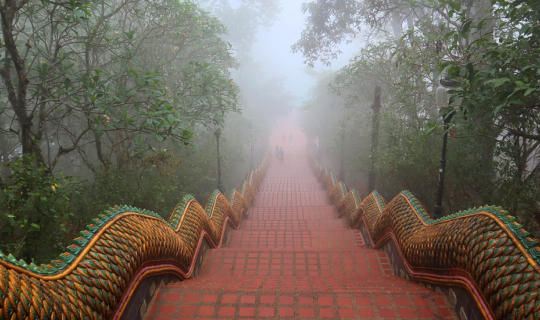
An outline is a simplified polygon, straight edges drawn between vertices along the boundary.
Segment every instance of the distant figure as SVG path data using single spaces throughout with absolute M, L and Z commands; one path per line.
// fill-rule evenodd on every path
M 279 157 L 281 162 L 285 161 L 284 160 L 284 152 L 282 146 L 279 151 Z
M 276 159 L 279 159 L 280 150 L 277 144 L 275 148 L 275 153 Z
M 292 146 L 292 141 L 293 139 L 292 132 L 289 136 L 290 145 Z

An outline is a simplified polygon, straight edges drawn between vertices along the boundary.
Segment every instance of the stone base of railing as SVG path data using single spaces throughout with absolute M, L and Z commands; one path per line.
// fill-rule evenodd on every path
M 142 280 L 135 290 L 122 315 L 121 319 L 126 320 L 130 319 L 135 320 L 139 320 L 144 319 L 144 315 L 146 314 L 148 307 L 156 295 L 159 288 L 169 283 L 181 280 L 177 276 L 169 274 L 163 274 L 165 275 L 160 275 L 148 277 Z
M 461 320 L 480 320 L 485 318 L 474 301 L 474 297 L 464 288 L 456 286 L 446 286 L 419 281 L 412 280 L 394 242 L 392 239 L 382 245 L 380 249 L 386 252 L 393 270 L 394 274 L 407 280 L 413 281 L 433 290 L 434 291 L 446 294 L 448 298 Z M 361 223 L 359 230 L 364 240 L 364 244 L 367 248 L 374 249 L 365 223 Z
M 172 282 L 182 281 L 179 277 L 169 274 L 164 274 L 162 275 L 151 276 L 142 280 L 135 289 L 122 315 L 121 320 L 140 320 L 145 319 L 145 315 L 148 310 L 148 306 L 152 304 L 160 288 Z M 211 247 L 207 240 L 203 238 L 194 266 L 192 277 L 196 277 L 200 275 L 204 261 Z M 231 231 L 233 229 L 230 224 L 226 224 L 221 246 L 226 246 L 230 237 Z

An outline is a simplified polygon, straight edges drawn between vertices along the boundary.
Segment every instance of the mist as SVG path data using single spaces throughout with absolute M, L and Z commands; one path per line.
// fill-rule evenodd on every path
M 531 20 L 527 7 L 522 17 L 506 16 L 507 3 L 497 5 L 478 0 L 468 12 L 460 5 L 437 2 L 429 6 L 418 3 L 398 3 L 392 8 L 381 7 L 376 1 L 360 1 L 199 0 L 194 2 L 170 1 L 98 1 L 88 6 L 32 1 L 13 8 L 11 32 L 2 32 L 0 122 L 1 199 L 0 250 L 28 260 L 44 261 L 56 255 L 82 227 L 102 211 L 119 203 L 151 210 L 165 218 L 187 193 L 203 204 L 218 186 L 225 194 L 236 188 L 276 145 L 285 144 L 282 134 L 303 135 L 301 145 L 324 165 L 343 175 L 343 180 L 364 197 L 376 190 L 389 200 L 407 189 L 427 208 L 439 207 L 446 215 L 488 203 L 504 206 L 532 232 L 538 232 L 540 151 L 537 110 L 538 76 L 532 52 L 537 49 L 536 34 L 516 27 Z M 443 137 L 448 137 L 445 190 L 437 199 Z M 445 91 L 444 102 L 437 101 L 437 89 Z M 522 33 L 518 40 L 508 35 L 513 32 Z
M 2 0 L 0 8 L 0 319 L 172 319 L 180 316 L 218 318 L 336 318 L 539 319 L 540 207 L 540 1 L 469 0 L 391 1 L 369 0 Z

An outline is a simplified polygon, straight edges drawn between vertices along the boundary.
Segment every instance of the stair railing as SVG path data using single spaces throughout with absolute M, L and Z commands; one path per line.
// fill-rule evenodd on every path
M 436 220 L 432 219 L 421 203 L 408 191 L 403 191 L 387 204 L 383 197 L 375 190 L 363 200 L 355 189 L 350 190 L 327 168 L 319 164 L 312 155 L 308 153 L 310 166 L 327 191 L 340 217 L 344 215 L 350 228 L 360 229 L 367 247 L 386 250 L 397 275 L 435 287 L 448 294 L 458 314 L 464 313 L 468 318 L 481 317 L 488 319 L 540 319 L 540 243 L 507 211 L 500 207 L 487 206 L 465 210 Z
M 203 239 L 213 248 L 219 248 L 223 243 L 226 226 L 237 227 L 254 201 L 255 195 L 266 172 L 271 158 L 267 154 L 261 165 L 248 173 L 240 187 L 231 191 L 227 197 L 216 190 L 210 196 L 204 209 L 191 195 L 184 196 L 166 221 L 154 212 L 127 206 L 115 206 L 98 215 L 79 235 L 56 260 L 40 266 L 15 259 L 11 254 L 5 255 L 0 251 L 0 320 L 47 319 L 120 319 L 138 284 L 145 278 L 162 274 L 170 274 L 184 280 L 192 277 Z

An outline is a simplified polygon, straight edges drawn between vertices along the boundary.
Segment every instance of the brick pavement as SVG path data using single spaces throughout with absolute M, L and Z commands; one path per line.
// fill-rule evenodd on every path
M 258 193 L 255 205 L 250 209 L 249 218 L 241 223 L 240 229 L 233 231 L 227 247 L 210 251 L 204 262 L 201 276 L 187 281 L 170 284 L 160 288 L 147 314 L 147 320 L 194 319 L 326 319 L 359 318 L 458 319 L 444 295 L 393 275 L 386 254 L 382 251 L 364 248 L 362 237 L 357 230 L 348 230 L 343 219 L 337 219 L 337 214 L 322 187 L 310 170 L 304 154 L 287 154 L 284 163 L 273 162 Z

